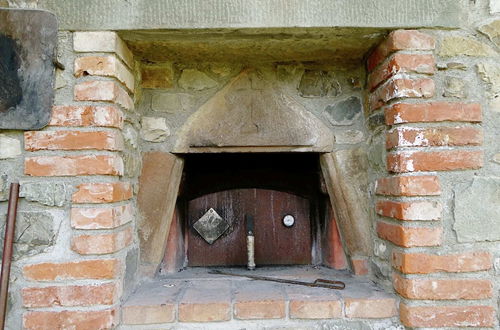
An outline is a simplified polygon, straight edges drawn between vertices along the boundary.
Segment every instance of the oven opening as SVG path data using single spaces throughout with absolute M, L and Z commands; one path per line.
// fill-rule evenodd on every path
M 160 273 L 165 274 L 193 267 L 253 267 L 260 268 L 266 266 L 323 265 L 339 269 L 345 264 L 345 257 L 326 189 L 322 180 L 318 153 L 269 153 L 253 154 L 221 153 L 217 154 L 190 154 L 185 156 L 185 165 L 175 212 Z

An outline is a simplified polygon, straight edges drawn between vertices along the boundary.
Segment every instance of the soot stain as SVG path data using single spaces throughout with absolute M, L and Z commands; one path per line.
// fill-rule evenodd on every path
M 6 112 L 20 104 L 23 97 L 21 83 L 18 74 L 18 70 L 20 67 L 19 51 L 18 46 L 14 40 L 6 35 L 0 34 L 0 112 Z

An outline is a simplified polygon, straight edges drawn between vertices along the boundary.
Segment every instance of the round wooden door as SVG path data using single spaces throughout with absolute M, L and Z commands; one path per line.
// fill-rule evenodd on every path
M 221 266 L 246 265 L 247 261 L 245 215 L 253 216 L 254 221 L 255 251 L 255 260 L 257 265 L 276 265 L 311 264 L 311 246 L 312 242 L 309 200 L 287 192 L 263 189 L 234 189 L 209 194 L 199 197 L 188 202 L 187 210 L 188 226 L 188 266 Z M 212 208 L 224 222 L 225 232 L 210 244 L 193 228 L 195 223 L 211 210 Z M 283 224 L 283 218 L 290 214 L 294 220 L 293 226 L 288 227 Z

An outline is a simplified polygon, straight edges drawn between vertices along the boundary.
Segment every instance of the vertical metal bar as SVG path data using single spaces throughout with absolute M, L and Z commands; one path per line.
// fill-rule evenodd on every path
M 8 291 L 12 255 L 15 230 L 15 224 L 17 212 L 17 207 L 19 196 L 19 183 L 11 183 L 8 207 L 7 219 L 5 229 L 5 234 L 2 261 L 2 266 L 0 278 L 0 311 L 1 315 L 0 320 L 0 329 L 4 329 L 7 305 Z
M 254 270 L 256 266 L 255 263 L 255 251 L 254 230 L 254 221 L 253 216 L 245 215 L 246 220 L 247 242 L 247 255 L 248 259 L 247 268 L 250 270 Z

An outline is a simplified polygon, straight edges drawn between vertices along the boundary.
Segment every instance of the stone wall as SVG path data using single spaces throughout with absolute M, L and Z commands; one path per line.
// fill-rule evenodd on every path
M 15 132 L 2 132 L 0 139 L 1 149 L 1 202 L 6 200 L 6 183 L 19 180 L 21 184 L 21 197 L 16 230 L 14 265 L 12 271 L 7 326 L 12 329 L 29 328 L 109 328 L 119 322 L 120 297 L 132 288 L 137 270 L 138 258 L 134 191 L 136 191 L 141 156 L 138 152 L 137 130 L 139 122 L 134 113 L 135 63 L 130 52 L 114 32 L 90 33 L 59 32 L 59 60 L 67 69 L 57 71 L 55 103 L 49 125 L 41 131 Z M 0 211 L 5 215 L 6 203 L 0 203 Z
M 373 137 L 385 145 L 384 159 L 373 169 L 378 179 L 375 184 L 375 210 L 377 219 L 374 228 L 378 236 L 374 248 L 375 254 L 372 265 L 376 276 L 390 281 L 401 298 L 400 315 L 402 323 L 409 327 L 498 327 L 497 311 L 498 301 L 498 269 L 494 269 L 493 262 L 498 263 L 500 214 L 498 148 L 499 109 L 498 102 L 499 55 L 498 51 L 498 20 L 480 24 L 478 30 L 485 34 L 473 34 L 466 31 L 394 31 L 368 58 L 368 103 L 370 119 L 381 123 L 372 133 Z
M 367 68 L 307 63 L 252 64 L 256 87 L 262 82 L 270 83 L 317 117 L 334 133 L 335 141 L 330 158 L 344 190 L 351 206 L 360 204 L 370 225 L 360 227 L 351 237 L 344 227 L 341 235 L 353 243 L 361 235 L 370 246 L 344 245 L 351 258 L 351 267 L 356 274 L 365 274 L 401 296 L 400 319 L 408 327 L 498 327 L 500 258 L 499 233 L 500 152 L 497 141 L 500 122 L 500 68 L 499 64 L 500 8 L 497 1 L 477 0 L 457 7 L 455 2 L 445 2 L 456 9 L 448 25 L 455 28 L 466 10 L 471 10 L 461 29 L 443 30 L 439 28 L 392 32 L 368 59 Z M 30 132 L 0 131 L 0 215 L 3 222 L 7 207 L 8 183 L 21 181 L 21 196 L 9 301 L 8 328 L 110 328 L 120 323 L 120 303 L 136 283 L 140 257 L 138 230 L 141 218 L 135 207 L 143 151 L 171 152 L 175 146 L 177 133 L 192 115 L 244 69 L 244 65 L 232 63 L 139 63 L 115 32 L 61 32 L 59 36 L 59 60 L 67 69 L 57 71 L 55 104 L 51 122 L 44 130 Z M 37 1 L 9 1 L 10 6 L 36 7 Z M 396 25 L 434 27 L 436 19 L 420 24 L 414 22 Z M 356 218 L 357 214 L 346 214 L 345 219 Z

